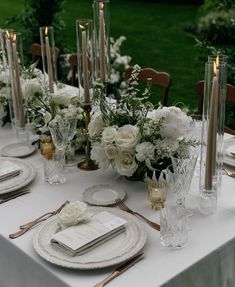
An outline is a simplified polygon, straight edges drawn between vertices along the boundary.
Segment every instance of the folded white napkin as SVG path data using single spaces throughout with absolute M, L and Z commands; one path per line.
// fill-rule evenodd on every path
M 229 146 L 226 150 L 227 155 L 234 156 L 235 156 L 235 145 L 230 145 L 232 146 Z
M 82 223 L 78 225 L 70 227 L 53 235 L 51 239 L 51 243 L 55 245 L 68 254 L 72 256 L 79 255 L 89 251 L 99 245 L 112 238 L 125 230 L 125 226 L 126 220 L 117 216 L 116 216 L 108 212 L 104 211 L 94 215 L 88 222 Z
M 19 166 L 16 164 L 10 161 L 2 161 L 0 164 L 0 181 L 2 181 L 20 173 L 21 170 Z

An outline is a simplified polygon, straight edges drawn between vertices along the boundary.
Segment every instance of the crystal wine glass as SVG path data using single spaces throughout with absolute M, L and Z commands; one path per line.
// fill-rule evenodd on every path
M 74 156 L 75 152 L 73 147 L 72 146 L 72 141 L 77 132 L 77 117 L 76 115 L 72 115 L 71 117 L 66 118 L 66 121 L 69 127 L 68 134 L 68 143 L 66 147 L 66 152 L 65 158 L 66 156 L 66 166 L 72 166 L 76 165 L 76 160 L 75 162 Z

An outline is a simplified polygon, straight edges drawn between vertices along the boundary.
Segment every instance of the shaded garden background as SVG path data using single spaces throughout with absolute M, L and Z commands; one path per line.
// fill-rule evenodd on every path
M 200 0 L 175 1 L 171 0 L 160 2 L 162 1 L 111 0 L 110 6 L 111 20 L 111 36 L 117 38 L 123 34 L 127 38 L 122 47 L 122 53 L 132 56 L 132 64 L 138 63 L 141 67 L 151 67 L 157 70 L 168 72 L 172 77 L 172 84 L 169 99 L 171 104 L 182 102 L 192 110 L 196 110 L 197 98 L 194 88 L 197 81 L 204 79 L 204 63 L 209 53 L 226 52 L 233 58 L 234 48 L 232 44 L 235 37 L 233 32 L 235 20 L 234 13 L 234 0 L 205 0 L 203 5 L 199 6 Z M 80 18 L 93 18 L 92 0 L 39 0 L 10 0 L 0 1 L 0 28 L 11 28 L 24 33 L 26 40 L 35 36 L 36 32 L 34 31 L 27 13 L 20 14 L 26 3 L 44 3 L 44 11 L 39 11 L 39 15 L 35 15 L 35 18 L 39 17 L 40 21 L 50 21 L 48 14 L 54 3 L 62 6 L 58 10 L 62 10 L 55 19 L 55 28 L 57 32 L 57 40 L 56 45 L 61 47 L 64 53 L 76 51 L 76 44 L 75 21 Z M 19 21 L 6 24 L 5 20 L 15 14 L 24 25 L 20 25 Z M 29 51 L 29 43 L 25 43 L 26 51 Z M 233 76 L 229 75 L 229 80 L 232 84 Z M 199 40 L 197 45 L 195 38 Z

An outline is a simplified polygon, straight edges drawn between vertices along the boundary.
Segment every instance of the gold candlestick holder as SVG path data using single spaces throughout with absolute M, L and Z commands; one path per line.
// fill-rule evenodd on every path
M 88 132 L 88 125 L 90 121 L 91 106 L 90 102 L 89 104 L 84 104 L 85 117 L 86 125 L 86 158 L 80 162 L 78 163 L 77 167 L 80 169 L 89 171 L 92 170 L 96 170 L 98 169 L 98 165 L 90 158 L 91 146 L 91 145 Z

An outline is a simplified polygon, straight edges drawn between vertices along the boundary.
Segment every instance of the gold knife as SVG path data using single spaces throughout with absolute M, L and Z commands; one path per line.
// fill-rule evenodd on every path
M 128 261 L 121 265 L 116 269 L 109 275 L 103 280 L 95 285 L 94 287 L 102 287 L 104 286 L 113 279 L 115 278 L 124 272 L 131 267 L 136 263 L 143 258 L 144 253 L 142 253 L 137 255 Z
M 24 195 L 30 192 L 30 189 L 23 189 L 25 190 L 21 190 L 20 192 L 15 193 L 5 196 L 2 197 L 4 198 L 0 198 L 0 204 L 4 203 L 11 200 L 23 195 Z

